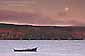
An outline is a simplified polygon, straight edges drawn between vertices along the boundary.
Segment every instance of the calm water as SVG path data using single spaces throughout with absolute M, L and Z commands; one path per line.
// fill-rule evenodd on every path
M 63 39 L 63 41 L 57 40 L 21 40 L 23 41 L 19 40 L 21 41 L 12 40 L 14 41 L 10 40 L 5 40 L 7 41 L 1 40 L 0 43 L 0 56 L 85 56 L 85 41 L 83 40 L 68 40 L 64 41 Z M 38 52 L 34 52 L 24 53 L 16 53 L 12 50 L 15 48 L 18 49 L 29 48 L 33 48 L 34 47 L 38 47 Z

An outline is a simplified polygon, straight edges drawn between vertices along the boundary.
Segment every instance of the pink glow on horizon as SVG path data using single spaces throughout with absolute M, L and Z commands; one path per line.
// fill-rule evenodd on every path
M 56 25 L 44 24 L 33 24 L 23 23 L 19 23 L 7 22 L 0 22 L 1 23 L 10 24 L 21 25 L 27 25 L 38 26 L 74 26 L 72 25 Z

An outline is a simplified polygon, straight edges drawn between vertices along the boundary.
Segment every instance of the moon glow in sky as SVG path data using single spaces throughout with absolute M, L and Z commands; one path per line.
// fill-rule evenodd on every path
M 85 26 L 85 5 L 84 7 L 85 3 L 85 0 L 0 0 L 0 22 L 4 22 L 4 23 L 8 22 L 21 24 L 28 24 L 43 25 L 74 25 Z

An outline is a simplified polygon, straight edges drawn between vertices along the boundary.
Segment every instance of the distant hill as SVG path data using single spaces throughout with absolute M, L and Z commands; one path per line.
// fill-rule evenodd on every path
M 83 39 L 81 40 L 85 39 L 85 27 L 83 26 L 39 26 L 25 25 L 20 25 L 10 24 L 0 23 L 0 39 L 3 40 L 73 40 L 78 39 L 80 40 Z

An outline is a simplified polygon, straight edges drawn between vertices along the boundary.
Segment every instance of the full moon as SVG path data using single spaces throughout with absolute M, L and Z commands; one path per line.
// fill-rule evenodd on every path
M 65 11 L 68 11 L 69 9 L 70 8 L 65 8 Z

